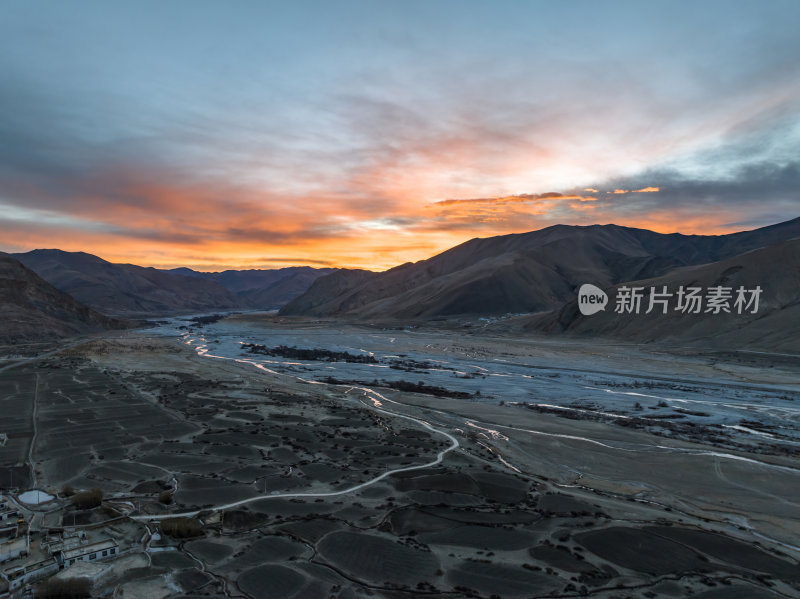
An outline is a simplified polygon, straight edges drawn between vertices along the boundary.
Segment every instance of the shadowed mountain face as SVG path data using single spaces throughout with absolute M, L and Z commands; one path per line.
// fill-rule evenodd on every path
M 526 330 L 554 333 L 561 332 L 583 336 L 615 337 L 631 341 L 703 342 L 713 346 L 730 348 L 755 347 L 781 351 L 800 351 L 800 238 L 744 253 L 715 263 L 678 268 L 660 277 L 624 283 L 628 288 L 643 287 L 640 313 L 616 313 L 615 301 L 623 284 L 605 288 L 610 300 L 604 311 L 588 316 L 581 315 L 574 300 L 552 313 L 526 317 L 511 325 Z M 651 286 L 658 292 L 676 293 L 681 286 L 707 289 L 722 286 L 731 290 L 730 312 L 708 313 L 705 304 L 697 314 L 676 310 L 678 300 L 672 296 L 665 315 L 662 305 L 654 304 L 652 311 L 648 313 Z M 734 304 L 738 287 L 751 290 L 759 286 L 761 290 L 757 312 L 745 308 L 740 315 Z
M 309 287 L 307 291 L 287 304 L 281 309 L 280 314 L 285 315 L 317 315 L 342 313 L 347 311 L 348 306 L 337 302 L 346 302 L 350 296 L 350 291 L 373 280 L 378 274 L 370 271 L 357 269 L 342 269 L 330 274 L 319 278 Z
M 12 255 L 17 259 L 59 289 L 68 293 L 81 302 L 107 314 L 136 314 L 240 308 L 243 304 L 237 296 L 215 282 L 200 278 L 171 274 L 155 269 L 126 264 L 113 264 L 89 254 L 64 252 L 59 250 L 35 250 L 27 253 Z
M 0 254 L 0 314 L 2 314 L 2 324 L 0 328 L 0 344 L 13 344 L 44 340 L 118 328 L 125 328 L 128 323 L 107 317 L 80 303 L 67 293 L 59 290 L 19 262 L 7 254 Z
M 200 272 L 185 268 L 171 269 L 167 273 L 196 277 L 215 282 L 237 295 L 244 306 L 256 309 L 273 309 L 281 306 L 308 290 L 312 283 L 320 277 L 335 272 L 334 268 L 288 267 L 274 270 L 229 270 L 222 272 Z
M 765 228 L 721 236 L 666 234 L 614 225 L 597 225 L 585 227 L 559 225 L 528 233 L 472 240 L 427 260 L 403 265 L 382 273 L 358 271 L 358 275 L 332 274 L 317 280 L 306 293 L 286 305 L 281 311 L 281 315 L 344 316 L 362 318 L 422 318 L 471 314 L 482 316 L 551 311 L 574 299 L 576 288 L 588 281 L 604 288 L 622 282 L 661 276 L 675 268 L 714 262 L 800 236 L 800 218 Z

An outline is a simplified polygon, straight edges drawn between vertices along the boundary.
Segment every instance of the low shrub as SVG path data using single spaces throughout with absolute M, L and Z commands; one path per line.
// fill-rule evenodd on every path
M 90 509 L 101 505 L 103 498 L 103 492 L 100 488 L 95 488 L 90 490 L 78 493 L 72 496 L 72 504 L 79 509 Z
M 161 531 L 165 534 L 174 538 L 187 538 L 201 536 L 203 532 L 200 522 L 195 518 L 176 517 L 166 519 L 161 522 Z
M 85 578 L 57 579 L 53 578 L 45 581 L 38 586 L 36 594 L 36 598 L 49 599 L 83 599 L 91 597 L 91 591 L 92 585 L 90 580 Z

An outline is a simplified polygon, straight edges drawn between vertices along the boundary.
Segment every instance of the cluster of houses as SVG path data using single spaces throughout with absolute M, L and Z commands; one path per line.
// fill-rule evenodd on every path
M 13 593 L 28 584 L 42 579 L 79 562 L 91 562 L 107 560 L 116 557 L 120 552 L 117 542 L 108 538 L 91 541 L 85 532 L 60 528 L 42 530 L 37 541 L 33 541 L 24 519 L 18 511 L 9 507 L 0 496 L 0 537 L 4 537 L 0 542 L 0 598 Z M 4 522 L 13 523 L 13 527 L 3 527 Z
M 25 585 L 48 576 L 73 565 L 78 562 L 91 562 L 105 560 L 116 557 L 119 553 L 119 548 L 117 542 L 111 539 L 102 539 L 91 543 L 84 532 L 79 533 L 63 531 L 55 533 L 49 531 L 39 543 L 40 557 L 37 561 L 29 560 L 25 563 L 8 567 L 0 573 L 8 585 L 8 591 L 13 592 Z
M 0 537 L 7 537 L 17 533 L 20 526 L 25 524 L 24 518 L 16 508 L 10 507 L 6 501 L 0 495 Z M 3 561 L 1 556 L 0 561 Z

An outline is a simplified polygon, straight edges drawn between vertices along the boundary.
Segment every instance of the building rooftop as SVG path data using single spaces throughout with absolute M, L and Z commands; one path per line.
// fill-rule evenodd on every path
M 87 554 L 112 548 L 119 547 L 115 540 L 107 539 L 98 542 L 80 546 L 63 552 L 63 558 L 65 561 L 69 559 L 82 556 Z
M 9 580 L 13 580 L 33 571 L 53 565 L 55 561 L 53 558 L 21 566 L 17 566 L 6 569 L 4 572 L 5 577 Z

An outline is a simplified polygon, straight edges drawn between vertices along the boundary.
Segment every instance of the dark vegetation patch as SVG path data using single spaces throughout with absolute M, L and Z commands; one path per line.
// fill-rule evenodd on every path
M 701 390 L 697 388 L 674 383 L 646 380 L 648 381 L 637 380 L 620 382 L 614 381 L 593 381 L 593 385 L 604 386 L 614 388 L 656 389 L 666 389 L 671 391 L 690 392 L 697 392 Z
M 469 399 L 475 397 L 475 394 L 461 391 L 452 390 L 439 386 L 427 385 L 423 380 L 416 383 L 408 381 L 403 381 L 379 380 L 375 379 L 369 382 L 354 380 L 346 380 L 338 379 L 330 376 L 321 380 L 327 384 L 342 385 L 350 385 L 389 388 L 404 392 L 410 392 L 442 397 L 461 399 Z
M 197 518 L 176 517 L 174 518 L 168 518 L 162 521 L 160 526 L 162 533 L 178 539 L 197 537 L 203 534 L 202 526 Z
M 231 314 L 212 314 L 214 315 L 199 316 L 186 320 L 196 325 L 206 325 L 215 323 L 222 319 L 224 319 Z
M 645 417 L 633 416 L 622 418 L 615 417 L 611 412 L 594 411 L 584 406 L 580 406 L 583 411 L 576 411 L 555 407 L 523 403 L 524 408 L 541 413 L 551 414 L 563 418 L 575 420 L 585 420 L 605 423 L 637 430 L 645 430 L 652 434 L 664 437 L 681 439 L 728 449 L 752 452 L 753 444 L 741 443 L 719 424 L 703 424 L 686 418 L 693 412 L 686 411 L 682 413 L 652 414 Z M 787 444 L 759 440 L 757 444 L 758 452 L 767 455 L 800 456 L 800 447 Z
M 245 509 L 224 510 L 222 517 L 222 524 L 223 528 L 239 531 L 250 530 L 262 526 L 270 520 L 268 515 L 261 513 L 254 513 Z
M 342 351 L 333 351 L 319 348 L 309 349 L 284 346 L 282 345 L 271 348 L 263 345 L 246 343 L 241 346 L 247 353 L 301 360 L 314 361 L 341 362 L 358 363 L 377 364 L 378 360 L 374 356 L 367 354 L 352 354 Z
M 101 505 L 103 498 L 103 491 L 98 488 L 93 488 L 93 489 L 75 494 L 71 497 L 71 501 L 74 506 L 79 509 L 91 509 Z
M 82 599 L 91 597 L 92 582 L 87 578 L 80 578 L 60 579 L 52 578 L 40 584 L 37 588 L 36 597 L 46 599 Z
M 480 495 L 481 491 L 477 483 L 469 475 L 460 473 L 444 473 L 440 474 L 428 474 L 419 476 L 401 477 L 397 481 L 395 485 L 397 489 L 401 491 L 420 490 L 429 490 L 456 493 L 461 493 L 471 495 Z

